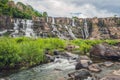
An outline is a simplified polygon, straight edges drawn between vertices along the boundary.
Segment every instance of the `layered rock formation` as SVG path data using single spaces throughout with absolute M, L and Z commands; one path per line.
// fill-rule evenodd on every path
M 4 16 L 0 16 L 0 34 L 2 35 L 6 34 L 2 32 L 5 30 L 7 30 L 7 32 L 6 32 L 8 35 L 16 37 L 16 36 L 20 37 L 18 36 L 36 37 L 58 37 L 64 39 L 74 39 L 78 38 L 89 39 L 120 39 L 120 18 L 113 17 L 109 18 L 89 18 L 85 19 L 79 18 L 74 18 L 74 19 L 63 17 L 58 17 L 52 18 L 54 17 L 40 18 L 35 18 L 32 20 L 18 19 L 14 19 L 10 17 Z

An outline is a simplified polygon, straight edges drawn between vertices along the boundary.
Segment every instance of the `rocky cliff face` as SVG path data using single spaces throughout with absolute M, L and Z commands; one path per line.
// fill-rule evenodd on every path
M 10 17 L 4 16 L 0 16 L 0 34 L 3 35 L 7 32 L 9 36 L 17 37 L 21 36 L 34 37 L 58 37 L 64 39 L 74 39 L 78 38 L 89 39 L 120 39 L 120 18 L 90 18 L 84 19 L 80 18 L 78 19 L 76 18 L 74 19 L 62 17 L 58 17 L 52 18 L 53 17 L 41 18 L 37 18 L 33 20 L 18 19 L 14 19 Z M 6 29 L 6 32 L 5 31 Z

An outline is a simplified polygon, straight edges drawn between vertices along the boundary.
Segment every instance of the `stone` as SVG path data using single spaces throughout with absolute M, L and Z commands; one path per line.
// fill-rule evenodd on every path
M 91 64 L 91 60 L 80 60 L 81 63 L 84 68 L 86 68 Z
M 109 67 L 113 65 L 115 63 L 111 62 L 104 62 L 103 65 L 106 65 L 104 66 Z
M 92 75 L 89 71 L 85 69 L 81 69 L 81 70 L 73 72 L 68 74 L 69 77 L 73 79 L 71 80 L 80 80 L 89 79 L 87 78 L 92 77 Z
M 100 79 L 101 80 L 120 80 L 120 68 L 119 70 L 115 70 L 112 72 L 108 74 L 105 74 L 107 75 Z
M 78 59 L 78 55 L 76 54 L 74 54 L 70 52 L 65 52 L 61 55 L 66 57 L 69 58 L 74 59 L 74 60 Z
M 93 63 L 92 62 L 89 57 L 85 56 L 79 56 L 79 58 L 77 60 L 78 64 L 77 62 L 75 69 L 78 70 L 82 68 L 88 68 L 89 65 Z
M 73 51 L 71 50 L 75 49 L 75 46 L 70 44 L 68 44 L 65 49 L 68 51 Z
M 84 68 L 82 64 L 80 63 L 82 62 L 78 62 L 75 66 L 75 70 L 79 70 L 83 68 Z
M 45 57 L 46 57 L 46 61 L 49 62 L 54 62 L 55 58 L 56 57 L 46 54 Z
M 110 75 L 111 76 L 107 76 L 99 80 L 120 80 L 120 76 L 116 76 Z
M 115 48 L 105 43 L 100 44 L 96 45 L 90 50 L 90 56 L 95 58 L 96 57 L 107 59 L 115 60 L 119 60 L 120 58 L 120 50 L 117 48 Z
M 101 70 L 98 64 L 93 64 L 89 66 L 88 69 L 93 72 L 100 72 Z
M 87 56 L 80 56 L 79 59 L 82 60 L 89 60 L 91 59 Z
M 60 52 L 56 50 L 54 50 L 53 54 L 56 55 L 60 55 Z

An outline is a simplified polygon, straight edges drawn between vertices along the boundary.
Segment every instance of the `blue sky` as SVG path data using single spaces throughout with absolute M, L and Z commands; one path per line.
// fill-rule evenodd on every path
M 116 15 L 120 16 L 120 0 L 13 0 L 16 2 L 21 1 L 19 2 L 23 2 L 23 3 L 32 5 L 34 8 L 35 9 L 41 12 L 45 12 L 44 11 L 48 12 L 48 15 L 51 16 L 65 17 L 69 17 L 75 14 L 70 14 L 72 13 L 81 13 L 80 15 L 76 15 L 76 16 L 81 17 L 110 17 Z

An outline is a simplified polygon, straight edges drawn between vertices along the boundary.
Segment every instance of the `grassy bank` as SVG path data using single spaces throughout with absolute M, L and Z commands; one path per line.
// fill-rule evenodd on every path
M 20 66 L 24 66 L 28 65 L 30 66 L 42 63 L 44 62 L 44 52 L 47 48 L 48 49 L 51 51 L 54 49 L 64 49 L 65 45 L 65 41 L 63 40 L 50 38 L 48 39 L 38 39 L 22 38 L 0 38 L 0 67 L 1 69 L 6 68 L 11 68 L 15 67 L 19 65 Z
M 84 40 L 80 39 L 68 41 L 67 40 L 63 40 L 56 38 L 48 38 L 44 39 L 38 38 L 39 39 L 24 38 L 26 37 L 18 38 L 4 38 L 6 37 L 2 38 L 1 36 L 0 41 L 0 69 L 5 69 L 10 68 L 21 67 L 19 68 L 26 66 L 26 65 L 31 66 L 36 65 L 42 63 L 44 63 L 45 60 L 44 53 L 47 48 L 50 52 L 51 55 L 54 49 L 55 50 L 64 50 L 67 45 L 67 44 L 71 44 L 76 45 L 80 47 L 80 48 L 76 50 L 78 50 L 84 53 L 85 53 L 89 52 L 90 48 L 94 45 L 104 42 L 106 42 L 112 45 L 116 44 L 117 42 L 118 41 L 110 40 Z

